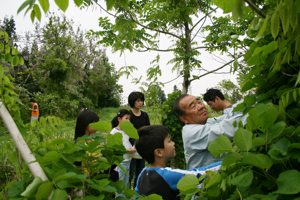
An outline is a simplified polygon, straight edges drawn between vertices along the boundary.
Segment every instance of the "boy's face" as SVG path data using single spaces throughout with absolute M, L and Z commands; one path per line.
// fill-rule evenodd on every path
M 212 109 L 216 111 L 217 112 L 221 111 L 222 109 L 222 99 L 219 97 L 217 95 L 214 101 L 208 101 L 207 103 L 210 107 Z
M 165 157 L 167 161 L 168 161 L 176 156 L 175 149 L 175 143 L 170 139 L 170 135 L 169 135 L 165 138 L 164 143 L 163 156 Z

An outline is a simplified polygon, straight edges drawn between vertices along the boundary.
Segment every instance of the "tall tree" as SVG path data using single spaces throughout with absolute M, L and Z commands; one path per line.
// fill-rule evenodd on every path
M 174 53 L 174 58 L 167 63 L 172 64 L 171 71 L 177 72 L 179 77 L 183 77 L 183 83 L 182 92 L 186 94 L 192 81 L 197 80 L 206 75 L 217 71 L 234 62 L 238 58 L 233 55 L 233 60 L 202 75 L 193 72 L 194 69 L 202 69 L 201 60 L 199 60 L 200 50 L 212 49 L 224 45 L 223 43 L 212 46 L 201 46 L 202 41 L 201 37 L 202 27 L 208 22 L 212 20 L 210 16 L 216 11 L 217 7 L 212 6 L 212 1 L 197 0 L 187 1 L 183 0 L 175 1 L 171 0 L 161 1 L 152 1 L 148 0 L 140 1 L 120 1 L 108 0 L 106 5 L 107 9 L 97 0 L 90 1 L 85 0 L 83 6 L 99 6 L 110 15 L 114 17 L 114 22 L 112 22 L 106 17 L 99 17 L 99 25 L 102 30 L 96 31 L 91 31 L 91 33 L 99 37 L 102 44 L 113 47 L 113 51 L 120 51 L 121 53 L 125 50 L 143 52 L 147 51 L 170 52 Z M 147 70 L 147 81 L 157 82 L 157 76 L 161 75 L 161 67 L 159 64 L 160 56 L 159 56 L 151 63 L 154 65 Z M 170 42 L 170 46 L 163 49 L 159 48 L 161 40 L 166 40 L 166 37 Z M 128 74 L 137 67 L 132 66 L 126 66 L 121 68 L 122 72 Z M 24 2 L 19 11 L 23 9 L 27 6 L 31 6 L 29 2 Z M 57 3 L 64 11 L 67 8 L 62 3 Z M 33 16 L 40 18 L 34 12 Z M 48 10 L 42 5 L 44 11 Z M 140 78 L 134 81 L 140 81 Z

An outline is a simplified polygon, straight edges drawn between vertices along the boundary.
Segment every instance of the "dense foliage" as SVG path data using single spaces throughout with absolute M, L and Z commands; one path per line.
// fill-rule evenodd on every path
M 20 54 L 24 59 L 24 64 L 13 66 L 3 63 L 3 65 L 9 67 L 9 72 L 14 79 L 19 96 L 24 105 L 21 110 L 23 120 L 29 121 L 30 115 L 27 108 L 30 107 L 29 99 L 33 97 L 39 105 L 41 116 L 56 115 L 65 118 L 75 117 L 83 104 L 90 109 L 112 106 L 117 107 L 120 105 L 120 95 L 123 87 L 117 84 L 119 76 L 115 69 L 113 64 L 109 63 L 105 51 L 100 49 L 96 43 L 94 37 L 86 38 L 84 33 L 78 28 L 75 30 L 73 26 L 73 22 L 64 16 L 56 16 L 51 13 L 48 17 L 48 22 L 42 27 L 36 25 L 35 33 L 27 33 L 25 37 L 21 37 L 24 43 L 19 50 Z M 4 21 L 9 25 L 3 25 L 4 28 L 14 26 L 13 19 Z

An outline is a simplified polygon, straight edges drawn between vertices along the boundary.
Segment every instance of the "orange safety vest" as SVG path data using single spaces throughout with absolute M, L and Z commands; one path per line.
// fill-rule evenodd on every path
M 31 115 L 34 116 L 39 116 L 39 111 L 37 103 L 33 103 L 33 105 L 32 110 L 33 108 Z M 37 107 L 37 111 L 34 111 L 34 107 L 36 104 Z

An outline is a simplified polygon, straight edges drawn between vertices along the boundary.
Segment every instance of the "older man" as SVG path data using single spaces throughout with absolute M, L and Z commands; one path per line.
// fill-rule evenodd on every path
M 232 124 L 235 120 L 236 122 L 242 121 L 245 126 L 247 116 L 243 116 L 242 112 L 232 112 L 233 108 L 237 105 L 234 105 L 230 108 L 228 108 L 223 111 L 223 115 L 217 118 L 209 118 L 208 112 L 206 107 L 203 102 L 200 101 L 200 99 L 194 96 L 186 94 L 183 94 L 176 99 L 173 106 L 173 110 L 176 115 L 185 125 L 182 131 L 182 135 L 184 147 L 184 152 L 186 161 L 187 169 L 195 168 L 208 165 L 222 158 L 219 157 L 215 158 L 208 150 L 209 143 L 221 135 L 225 135 L 230 139 L 232 139 L 238 127 L 233 127 Z

